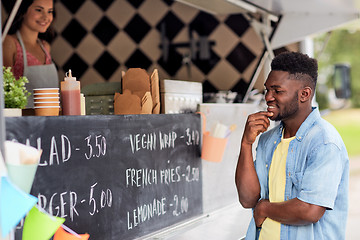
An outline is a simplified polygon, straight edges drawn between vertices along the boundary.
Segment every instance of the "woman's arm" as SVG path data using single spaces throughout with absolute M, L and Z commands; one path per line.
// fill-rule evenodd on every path
M 3 65 L 6 67 L 13 67 L 15 63 L 16 55 L 16 46 L 15 41 L 18 41 L 14 37 L 9 35 L 8 37 L 7 35 L 3 43 L 3 50 L 2 48 L 3 54 Z

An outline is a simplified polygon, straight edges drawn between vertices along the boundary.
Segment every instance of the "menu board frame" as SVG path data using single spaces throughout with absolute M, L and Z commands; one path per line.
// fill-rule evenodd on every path
M 90 233 L 90 239 L 132 239 L 156 232 L 202 214 L 202 166 L 200 157 L 201 135 L 201 125 L 200 114 L 161 114 L 157 115 L 77 116 L 39 117 L 32 116 L 24 117 L 6 118 L 6 139 L 41 148 L 43 152 L 31 191 L 32 195 L 38 197 L 38 205 L 51 215 L 66 218 L 65 225 L 78 233 Z M 20 239 L 21 225 L 16 232 L 16 239 Z

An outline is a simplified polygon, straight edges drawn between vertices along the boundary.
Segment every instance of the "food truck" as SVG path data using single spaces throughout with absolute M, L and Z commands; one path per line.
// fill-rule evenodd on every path
M 3 111 L 3 96 L 0 90 L 0 149 L 4 154 L 4 140 L 13 140 L 43 150 L 31 192 L 38 200 L 36 204 L 48 214 L 65 219 L 63 226 L 78 234 L 89 233 L 91 239 L 243 239 L 252 214 L 251 210 L 242 208 L 238 201 L 234 178 L 240 142 L 247 115 L 263 109 L 260 97 L 254 95 L 254 89 L 261 89 L 269 69 L 269 63 L 274 55 L 285 50 L 299 51 L 312 55 L 312 44 L 308 37 L 317 33 L 325 32 L 359 18 L 359 11 L 351 0 L 307 0 L 303 1 L 287 0 L 182 0 L 172 1 L 152 0 L 138 1 L 115 0 L 106 2 L 96 1 L 80 1 L 76 4 L 70 1 L 60 1 L 56 3 L 57 18 L 54 24 L 57 35 L 52 44 L 52 57 L 57 64 L 60 79 L 64 78 L 66 71 L 70 68 L 81 83 L 87 107 L 94 103 L 89 100 L 99 98 L 112 101 L 124 74 L 129 68 L 142 68 L 149 72 L 157 68 L 159 72 L 162 114 L 132 114 L 110 115 L 105 113 L 82 116 L 35 116 L 5 117 Z M 216 97 L 220 98 L 230 90 L 238 94 L 233 103 L 203 103 L 196 100 L 212 92 L 220 93 Z M 230 131 L 225 140 L 209 144 L 206 133 L 213 130 L 217 124 L 226 125 Z M 12 233 L 16 239 L 21 239 L 25 221 L 21 222 Z M 9 15 L 13 9 L 3 1 L 2 15 Z M 195 104 L 202 117 L 193 110 L 185 112 Z

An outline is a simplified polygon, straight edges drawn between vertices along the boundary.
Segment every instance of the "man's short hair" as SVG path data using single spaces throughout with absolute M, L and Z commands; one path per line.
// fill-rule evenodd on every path
M 271 70 L 278 71 L 284 71 L 289 73 L 290 75 L 289 77 L 293 79 L 306 80 L 311 88 L 315 90 L 318 74 L 318 67 L 317 60 L 309 57 L 308 55 L 297 52 L 283 52 L 275 57 L 272 61 L 271 66 Z

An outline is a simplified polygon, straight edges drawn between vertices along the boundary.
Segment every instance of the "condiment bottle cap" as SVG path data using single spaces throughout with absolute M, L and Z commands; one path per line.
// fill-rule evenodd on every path
M 76 81 L 76 77 L 72 77 L 72 72 L 70 68 L 68 72 L 66 72 L 64 80 L 66 81 L 71 80 L 72 81 Z

